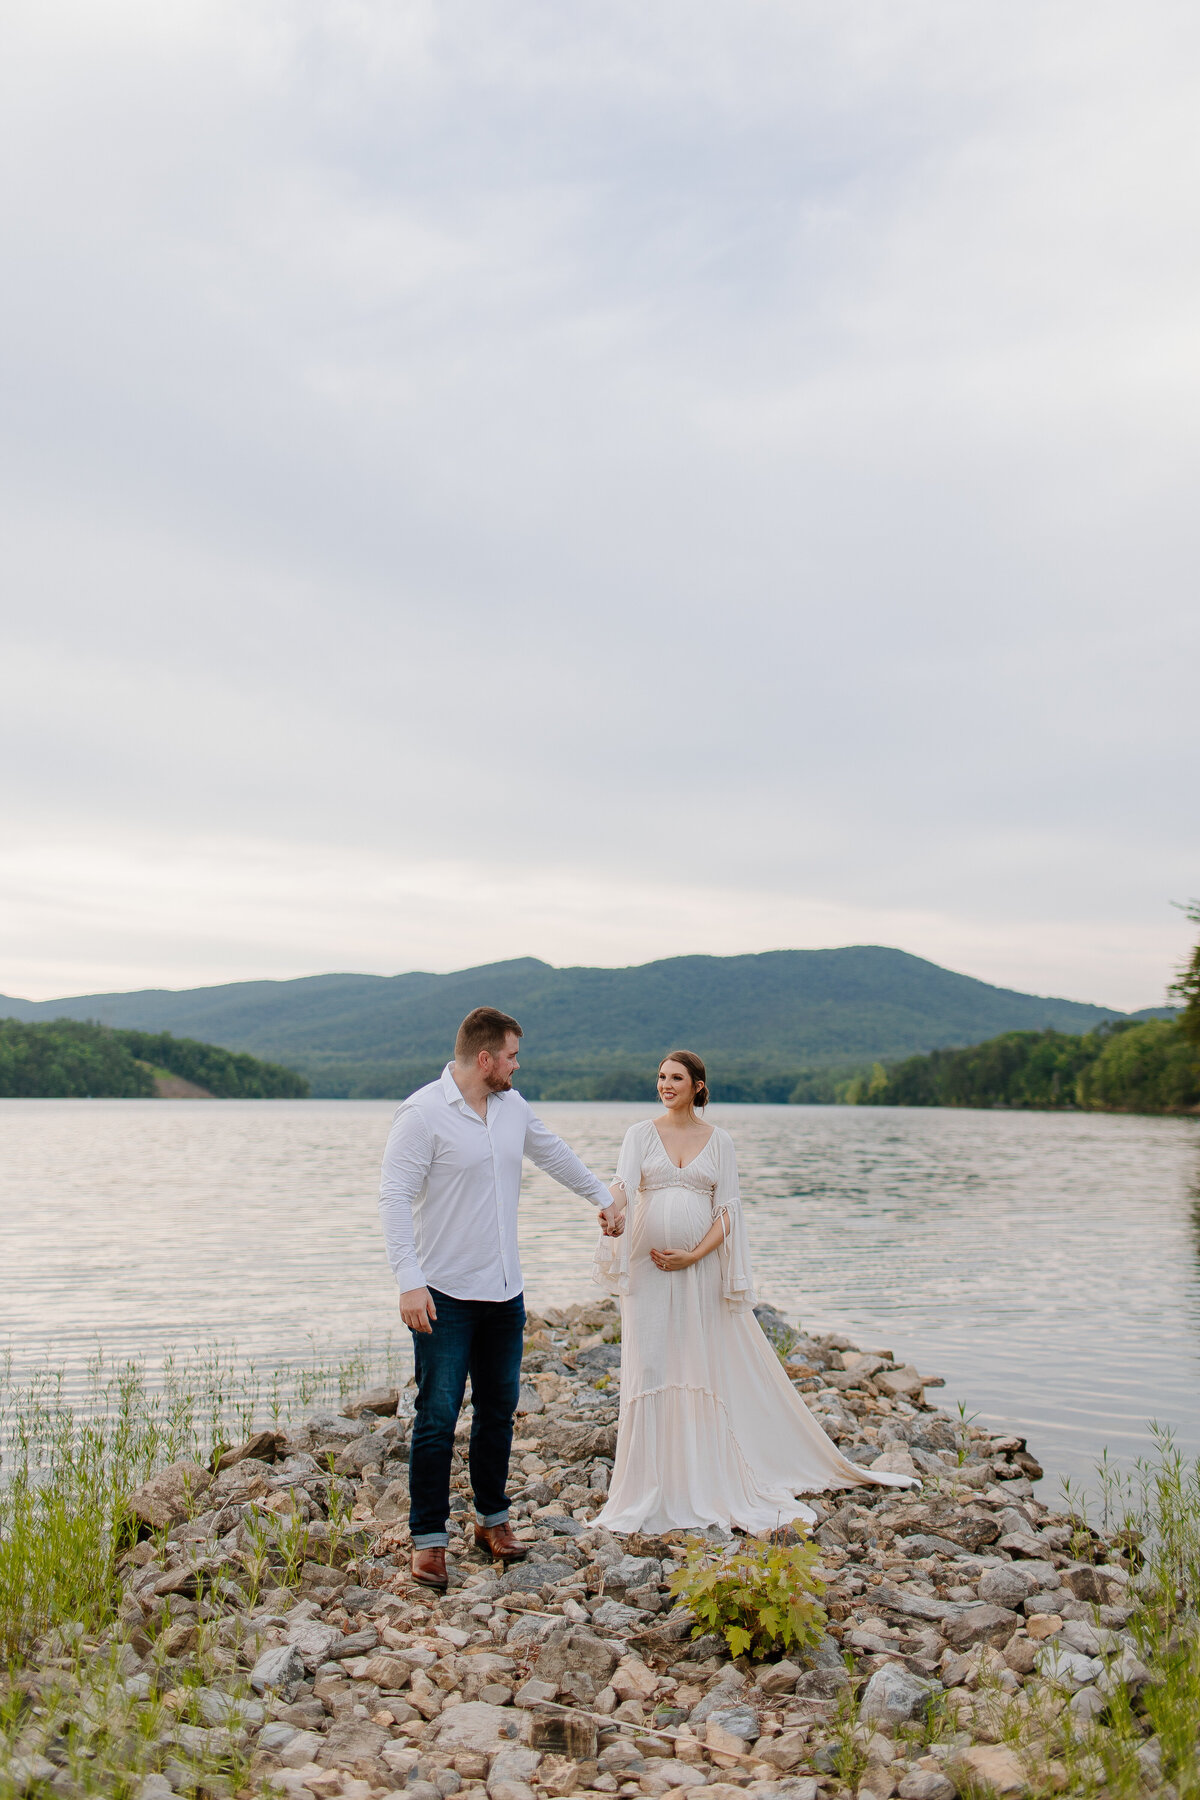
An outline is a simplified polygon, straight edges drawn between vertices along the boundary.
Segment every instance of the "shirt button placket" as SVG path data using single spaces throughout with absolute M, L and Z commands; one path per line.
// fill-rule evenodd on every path
M 505 1243 L 500 1185 L 495 1137 L 492 1128 L 493 1115 L 499 1110 L 488 1100 L 485 1122 L 488 1133 L 493 1173 L 493 1191 L 500 1259 L 503 1282 L 503 1298 L 508 1299 L 509 1275 L 505 1251 Z

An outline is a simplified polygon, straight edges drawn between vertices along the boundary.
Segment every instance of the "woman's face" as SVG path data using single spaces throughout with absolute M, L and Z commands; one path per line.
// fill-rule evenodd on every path
M 694 1084 L 688 1071 L 682 1064 L 668 1058 L 661 1064 L 658 1076 L 658 1091 L 661 1102 L 671 1112 L 685 1113 L 690 1109 L 694 1092 Z

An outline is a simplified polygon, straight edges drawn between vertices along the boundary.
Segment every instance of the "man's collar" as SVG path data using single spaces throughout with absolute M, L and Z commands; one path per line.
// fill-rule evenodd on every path
M 464 1106 L 468 1105 L 454 1077 L 452 1063 L 448 1062 L 443 1071 L 441 1079 L 442 1089 L 448 1103 L 453 1104 L 457 1103 Z

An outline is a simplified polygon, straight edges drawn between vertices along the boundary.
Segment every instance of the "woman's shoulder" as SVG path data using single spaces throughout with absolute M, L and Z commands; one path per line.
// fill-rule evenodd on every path
M 657 1132 L 653 1120 L 648 1119 L 634 1123 L 628 1127 L 623 1140 L 624 1144 L 644 1144 L 648 1142 L 650 1134 Z

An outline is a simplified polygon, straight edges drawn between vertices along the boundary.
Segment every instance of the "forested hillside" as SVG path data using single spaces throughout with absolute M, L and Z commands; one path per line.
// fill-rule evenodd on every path
M 833 1099 L 835 1085 L 874 1060 L 891 1061 L 939 1047 L 968 1045 L 1014 1029 L 1082 1034 L 1122 1015 L 1103 1007 L 998 988 L 889 947 L 861 946 L 821 951 L 782 951 L 742 957 L 680 957 L 626 969 L 555 968 L 530 958 L 443 975 L 326 975 L 285 982 L 251 982 L 174 993 L 159 990 L 37 1003 L 0 999 L 0 1012 L 30 1020 L 66 1015 L 149 1032 L 187 1032 L 236 1050 L 283 1061 L 306 1072 L 319 1095 L 401 1095 L 439 1071 L 450 1051 L 457 1022 L 473 1006 L 491 1003 L 517 1015 L 525 1029 L 520 1087 L 534 1098 L 650 1098 L 657 1059 L 672 1046 L 693 1046 L 708 1059 L 715 1095 L 725 1099 Z
M 309 1082 L 295 1071 L 194 1040 L 174 1038 L 170 1033 L 127 1032 L 65 1018 L 40 1025 L 0 1019 L 0 1098 L 154 1098 L 173 1078 L 216 1098 L 297 1098 L 309 1094 Z
M 1038 1032 L 1009 1032 L 968 1048 L 938 1050 L 885 1067 L 880 1064 L 837 1088 L 837 1099 L 863 1105 L 1102 1110 L 1149 1114 L 1182 1114 L 1200 1111 L 1200 946 L 1198 942 L 1173 988 L 1184 1008 L 1176 1019 L 1114 1020 L 1080 1036 L 1049 1029 Z M 1191 907 L 1188 915 L 1200 924 L 1200 908 Z

